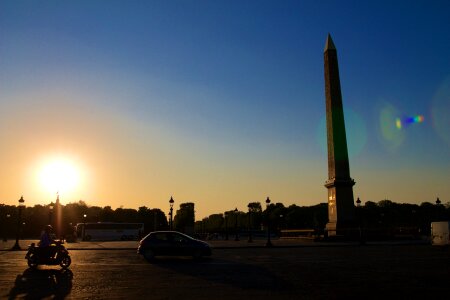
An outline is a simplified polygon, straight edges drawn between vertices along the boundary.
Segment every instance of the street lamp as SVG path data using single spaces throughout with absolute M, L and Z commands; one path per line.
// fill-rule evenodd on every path
M 49 225 L 52 225 L 53 213 L 54 206 L 51 204 L 49 206 Z
M 251 217 L 251 206 L 252 205 L 248 204 L 248 242 L 253 242 L 252 238 Z
M 225 214 L 225 240 L 228 240 L 229 239 L 228 232 L 228 212 L 223 213 Z
M 270 215 L 268 211 L 268 208 L 271 201 L 268 196 L 265 202 L 266 202 L 266 206 L 267 224 L 267 241 L 265 246 L 267 247 L 271 247 L 273 246 L 270 239 Z
M 283 221 L 284 215 L 282 214 L 280 214 L 279 219 L 279 224 L 280 236 L 282 235 L 283 225 Z
M 169 212 L 170 217 L 169 226 L 170 226 L 170 230 L 173 230 L 173 207 L 174 201 L 172 195 L 169 201 L 170 207 L 170 214 Z
M 0 231 L 2 235 L 4 243 L 5 241 L 6 243 L 6 226 L 7 228 L 6 221 L 6 217 L 5 213 L 6 211 L 5 206 L 4 204 L 0 204 L 1 211 L 0 212 L 0 218 L 4 219 L 3 218 L 4 214 L 5 215 L 5 219 L 4 221 L 2 220 L 1 228 Z
M 86 222 L 87 214 L 84 214 L 83 217 L 83 227 L 82 227 L 83 229 L 81 234 L 83 242 L 85 239 L 85 234 L 86 226 Z
M 238 225 L 237 216 L 238 210 L 236 207 L 234 211 L 235 215 L 235 241 L 239 241 L 238 232 Z
M 7 240 L 7 228 L 9 228 L 10 221 L 9 221 L 11 216 L 10 214 L 6 214 L 6 220 L 5 229 L 3 241 L 6 242 Z
M 436 210 L 435 208 L 436 214 L 436 219 L 438 222 L 441 217 L 441 201 L 438 196 L 437 199 L 435 203 L 436 203 Z
M 19 204 L 19 209 L 17 223 L 16 236 L 16 240 L 15 244 L 12 248 L 11 250 L 21 250 L 19 243 L 20 228 L 22 221 L 21 219 L 22 215 L 22 210 L 25 205 L 24 202 L 26 201 L 22 198 L 24 197 L 22 195 L 21 198 L 18 200 Z
M 362 226 L 362 216 L 361 205 L 361 201 L 359 197 L 358 197 L 356 201 L 356 207 L 358 218 L 358 222 L 359 236 L 360 244 L 364 244 L 365 243 L 363 239 Z
M 436 205 L 440 205 L 441 203 L 440 198 L 439 200 L 439 196 L 438 198 L 437 196 Z

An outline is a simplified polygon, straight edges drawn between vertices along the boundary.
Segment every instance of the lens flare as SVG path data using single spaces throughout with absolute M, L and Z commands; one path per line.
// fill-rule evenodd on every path
M 449 115 L 450 109 L 450 76 L 440 85 L 436 92 L 434 96 L 431 104 L 431 108 L 432 124 L 437 135 L 446 143 L 450 146 L 450 119 Z
M 396 128 L 400 130 L 401 129 L 408 125 L 416 123 L 423 123 L 424 121 L 424 116 L 420 115 L 415 115 L 417 116 L 409 117 L 404 117 L 403 119 L 399 118 L 396 118 L 395 123 Z
M 402 130 L 404 124 L 401 119 L 397 117 L 398 115 L 397 109 L 392 105 L 388 103 L 383 103 L 380 110 L 379 121 L 379 126 L 380 140 L 388 151 L 394 151 L 404 142 L 405 136 Z

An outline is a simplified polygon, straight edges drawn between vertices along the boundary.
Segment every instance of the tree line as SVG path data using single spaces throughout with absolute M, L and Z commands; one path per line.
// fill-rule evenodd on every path
M 116 222 L 143 223 L 145 233 L 157 230 L 170 230 L 170 218 L 159 208 L 150 208 L 143 206 L 137 209 L 125 208 L 118 208 L 91 206 L 82 201 L 56 207 L 54 203 L 21 208 L 11 205 L 0 204 L 0 235 L 4 238 L 10 238 L 15 237 L 18 228 L 21 237 L 38 238 L 43 227 L 47 224 L 56 224 L 57 213 L 61 216 L 61 223 L 60 234 L 63 235 L 73 231 L 73 227 L 78 223 L 95 222 Z M 286 207 L 281 203 L 271 203 L 263 208 L 260 202 L 252 202 L 248 204 L 248 210 L 242 211 L 237 209 L 211 215 L 195 222 L 195 204 L 191 202 L 181 203 L 173 218 L 173 229 L 191 234 L 195 233 L 210 234 L 214 233 L 223 234 L 238 232 L 264 232 L 269 222 L 271 231 L 276 232 L 289 229 L 312 229 L 319 234 L 323 231 L 328 220 L 328 213 L 327 204 L 323 203 L 311 206 L 303 206 L 291 205 Z M 430 222 L 435 221 L 450 221 L 450 202 L 444 205 L 425 202 L 419 204 L 396 203 L 390 200 L 383 200 L 376 203 L 369 201 L 356 208 L 356 221 L 363 229 L 376 231 L 411 230 L 426 235 L 430 233 Z M 19 209 L 21 216 L 19 224 Z

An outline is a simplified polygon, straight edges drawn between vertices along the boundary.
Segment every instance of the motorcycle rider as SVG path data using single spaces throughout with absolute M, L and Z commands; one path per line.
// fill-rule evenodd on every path
M 41 253 L 46 255 L 48 257 L 52 257 L 55 255 L 56 251 L 56 246 L 52 245 L 55 242 L 52 236 L 53 229 L 51 225 L 46 225 L 42 233 L 41 232 L 41 237 L 39 242 L 38 245 L 41 249 Z

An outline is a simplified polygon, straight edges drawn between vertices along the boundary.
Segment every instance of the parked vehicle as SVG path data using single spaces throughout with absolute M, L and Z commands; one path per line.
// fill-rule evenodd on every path
M 63 269 L 67 269 L 71 263 L 71 258 L 67 250 L 63 245 L 63 242 L 59 240 L 55 240 L 55 243 L 48 247 L 42 247 L 36 246 L 34 242 L 29 246 L 28 251 L 25 257 L 28 263 L 28 266 L 32 268 L 36 268 L 40 265 L 60 265 Z
M 173 231 L 155 231 L 157 232 L 152 232 L 146 236 L 139 242 L 139 246 L 137 250 L 139 254 L 143 255 L 146 260 L 151 261 L 157 256 L 191 256 L 196 259 L 199 259 L 205 256 L 211 256 L 212 252 L 210 245 L 208 243 L 198 240 L 179 232 Z
M 97 240 L 101 241 L 124 240 L 139 240 L 144 229 L 144 223 L 127 223 L 105 222 L 99 222 L 97 223 L 78 223 L 76 226 L 76 230 L 78 238 L 80 238 L 84 241 Z

